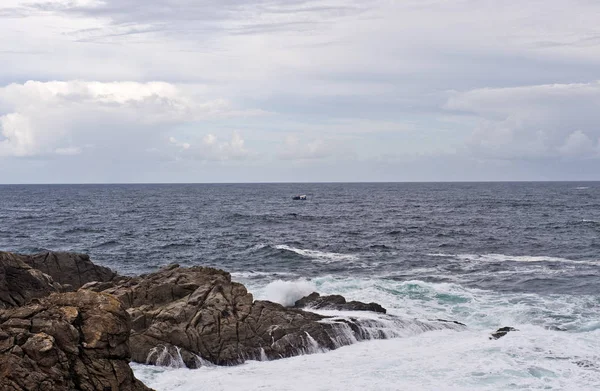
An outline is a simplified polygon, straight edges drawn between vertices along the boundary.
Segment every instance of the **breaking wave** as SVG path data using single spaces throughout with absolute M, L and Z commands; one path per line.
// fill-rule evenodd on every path
M 452 258 L 463 261 L 486 262 L 516 262 L 531 263 L 542 262 L 563 263 L 587 265 L 596 265 L 600 266 L 600 261 L 586 260 L 573 260 L 564 258 L 547 256 L 517 256 L 501 254 L 454 254 L 432 253 L 427 255 L 434 257 Z
M 316 250 L 304 249 L 297 248 L 286 245 L 277 245 L 273 248 L 280 250 L 289 251 L 308 258 L 325 263 L 345 261 L 356 261 L 360 258 L 355 255 L 338 253 L 332 252 L 324 252 Z

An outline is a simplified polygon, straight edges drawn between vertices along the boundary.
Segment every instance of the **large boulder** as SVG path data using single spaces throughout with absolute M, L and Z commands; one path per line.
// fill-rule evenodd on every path
M 295 302 L 294 308 L 319 309 L 355 311 L 368 311 L 386 314 L 387 310 L 377 303 L 372 302 L 370 303 L 365 303 L 358 301 L 353 301 L 347 302 L 343 296 L 337 295 L 321 296 L 318 292 L 314 292 L 309 295 L 302 298 Z
M 0 252 L 0 309 L 20 306 L 26 304 L 29 300 L 46 296 L 54 292 L 58 292 L 62 290 L 61 285 L 55 282 L 52 278 L 38 270 L 31 267 L 25 261 L 26 257 L 19 255 L 6 252 Z
M 0 310 L 0 389 L 10 391 L 33 390 L 56 391 L 85 390 L 118 391 L 147 391 L 151 390 L 135 378 L 128 364 L 130 353 L 128 342 L 131 325 L 130 318 L 121 302 L 112 296 L 88 291 L 54 294 L 46 298 L 34 301 L 26 306 L 10 309 Z
M 46 252 L 37 254 L 21 256 L 24 262 L 30 266 L 43 272 L 51 276 L 53 280 L 63 285 L 69 285 L 75 290 L 87 283 L 95 281 L 105 282 L 113 279 L 117 277 L 117 273 L 108 268 L 94 264 L 90 259 L 88 255 L 84 254 L 61 252 Z
M 90 283 L 81 288 L 109 293 L 120 299 L 128 309 L 132 319 L 131 347 L 133 360 L 142 363 L 177 366 L 197 367 L 209 362 L 220 365 L 232 365 L 241 363 L 248 359 L 274 359 L 328 350 L 367 339 L 381 339 L 409 335 L 419 332 L 440 329 L 463 329 L 459 324 L 434 321 L 421 321 L 378 314 L 365 317 L 344 317 L 326 316 L 266 301 L 254 301 L 252 296 L 242 284 L 232 281 L 229 273 L 217 269 L 201 267 L 182 268 L 177 265 L 172 265 L 155 273 L 115 281 Z

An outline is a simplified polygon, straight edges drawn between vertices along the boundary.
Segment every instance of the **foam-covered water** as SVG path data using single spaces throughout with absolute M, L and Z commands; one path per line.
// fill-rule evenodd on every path
M 493 292 L 466 288 L 456 284 L 413 281 L 398 282 L 375 279 L 355 279 L 326 276 L 313 280 L 319 291 L 326 293 L 340 292 L 348 297 L 380 301 L 394 314 L 416 319 L 459 319 L 469 325 L 468 330 L 458 332 L 449 330 L 422 332 L 398 327 L 399 338 L 380 341 L 367 341 L 319 354 L 269 362 L 250 361 L 240 367 L 230 368 L 203 368 L 195 370 L 150 367 L 133 365 L 136 375 L 151 386 L 161 390 L 196 390 L 199 384 L 211 384 L 211 389 L 225 390 L 241 387 L 248 390 L 272 389 L 277 390 L 401 390 L 408 389 L 431 390 L 498 390 L 513 389 L 594 390 L 600 388 L 600 301 L 595 297 L 562 296 L 548 297 L 536 294 L 497 295 Z M 255 286 L 253 290 L 258 297 L 272 299 L 287 295 L 281 292 L 272 297 L 274 285 L 288 291 L 296 291 L 291 281 L 288 285 L 272 284 L 263 288 Z M 498 340 L 489 340 L 490 332 L 504 325 L 510 325 L 520 330 Z M 381 315 L 370 313 L 362 314 L 333 311 L 319 311 L 330 316 L 364 316 L 379 320 Z M 296 282 L 301 286 L 307 282 L 301 280 Z
M 168 263 L 215 266 L 230 271 L 233 279 L 244 283 L 255 296 L 289 305 L 314 290 L 324 294 L 343 294 L 347 299 L 381 303 L 397 319 L 371 313 L 355 314 L 326 311 L 327 315 L 361 317 L 366 335 L 395 337 L 387 340 L 363 341 L 331 351 L 310 343 L 312 336 L 306 335 L 307 348 L 300 357 L 274 361 L 250 361 L 238 367 L 215 367 L 201 361 L 197 370 L 184 369 L 176 352 L 158 348 L 153 352 L 166 367 L 133 366 L 137 375 L 156 390 L 242 389 L 303 390 L 498 390 L 513 389 L 600 390 L 600 183 L 467 183 L 463 184 L 345 184 L 0 186 L 0 250 L 31 252 L 46 249 L 88 252 L 96 262 L 130 275 L 151 271 Z M 466 323 L 466 330 L 430 328 L 437 318 Z M 519 329 L 498 340 L 489 340 L 490 333 L 503 325 Z M 291 201 L 291 194 L 312 194 L 307 201 Z

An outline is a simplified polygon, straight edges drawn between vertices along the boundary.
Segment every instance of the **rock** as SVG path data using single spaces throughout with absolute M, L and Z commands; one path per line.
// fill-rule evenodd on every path
M 147 391 L 151 390 L 135 378 L 128 364 L 130 353 L 128 342 L 131 324 L 129 316 L 120 302 L 112 296 L 88 291 L 80 291 L 75 293 L 58 293 L 25 306 L 11 309 L 0 310 L 0 389 L 9 391 L 34 390 L 65 391 L 76 390 Z
M 30 266 L 41 271 L 46 274 L 50 275 L 55 281 L 63 285 L 70 285 L 75 291 L 87 283 L 96 281 L 101 282 L 107 282 L 117 277 L 117 274 L 108 268 L 96 265 L 91 261 L 88 255 L 84 254 L 60 252 L 47 252 L 43 253 L 20 257 Z
M 51 277 L 31 267 L 23 260 L 27 257 L 6 252 L 0 252 L 0 309 L 14 307 L 23 305 L 32 299 L 46 296 L 54 292 L 58 292 L 63 289 L 61 285 L 53 281 Z
M 355 301 L 346 302 L 346 300 L 343 296 L 339 295 L 320 296 L 318 292 L 314 292 L 295 302 L 294 308 L 321 309 L 341 310 L 354 311 L 369 311 L 386 314 L 387 310 L 377 303 L 366 303 Z
M 432 321 L 442 322 L 453 323 L 461 326 L 465 326 L 466 328 L 466 324 L 457 321 L 451 320 L 439 319 L 439 318 Z
M 514 331 L 518 331 L 518 330 L 512 327 L 501 327 L 503 328 L 499 328 L 496 332 L 492 333 L 490 339 L 496 340 L 504 336 L 509 332 Z
M 232 365 L 241 363 L 248 359 L 268 360 L 333 349 L 367 339 L 381 339 L 407 335 L 407 329 L 411 333 L 440 329 L 459 330 L 463 327 L 453 323 L 425 322 L 379 314 L 381 320 L 371 316 L 362 318 L 329 317 L 266 301 L 254 301 L 252 296 L 243 285 L 232 281 L 229 273 L 217 269 L 202 267 L 181 268 L 176 265 L 172 265 L 155 273 L 106 283 L 89 283 L 82 288 L 111 294 L 120 299 L 128 309 L 132 319 L 131 350 L 133 361 L 143 363 L 195 368 L 208 362 L 219 365 Z

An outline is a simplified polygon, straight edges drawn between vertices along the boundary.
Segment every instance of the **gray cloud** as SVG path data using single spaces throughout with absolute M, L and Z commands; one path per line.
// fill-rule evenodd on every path
M 329 1 L 329 4 L 322 1 L 308 0 L 252 0 L 201 1 L 189 0 L 107 0 L 100 2 L 57 1 L 31 3 L 21 8 L 15 8 L 11 12 L 23 14 L 41 12 L 52 13 L 109 20 L 110 24 L 102 28 L 76 31 L 75 35 L 87 35 L 84 41 L 94 41 L 128 35 L 136 35 L 161 32 L 167 35 L 174 35 L 196 39 L 221 32 L 240 35 L 253 34 L 284 33 L 288 31 L 305 32 L 310 30 L 320 23 L 330 23 L 339 18 L 364 11 L 368 2 Z
M 445 107 L 446 109 L 472 115 L 476 123 L 469 145 L 471 151 L 484 156 L 507 159 L 518 158 L 534 158 L 567 156 L 577 158 L 600 158 L 600 82 L 589 83 L 544 85 L 496 89 L 480 89 L 457 94 L 449 99 Z
M 213 180 L 221 175 L 229 182 L 246 178 L 257 180 L 367 180 L 502 179 L 591 178 L 589 167 L 598 164 L 598 82 L 600 78 L 600 26 L 597 21 L 600 4 L 587 0 L 546 0 L 487 2 L 472 0 L 366 0 L 221 0 L 64 0 L 40 1 L 3 0 L 0 5 L 0 62 L 0 183 L 23 178 L 39 180 L 38 171 L 60 170 L 55 180 L 94 178 L 103 181 L 135 179 L 138 174 L 153 181 Z

